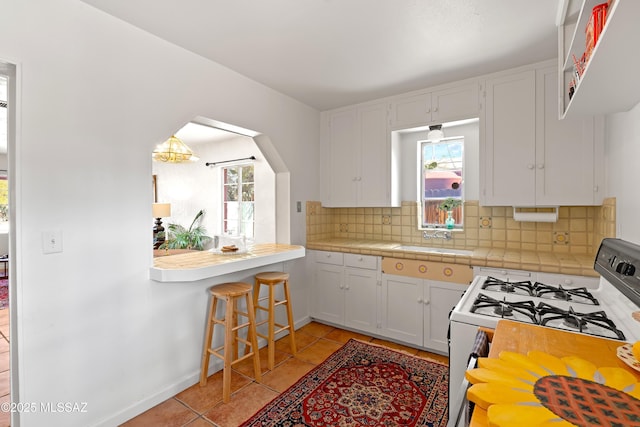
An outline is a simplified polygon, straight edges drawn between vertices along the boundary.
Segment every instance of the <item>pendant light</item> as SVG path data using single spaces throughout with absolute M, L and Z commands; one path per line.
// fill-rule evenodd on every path
M 444 133 L 442 130 L 442 124 L 439 124 L 435 125 L 430 125 L 429 127 L 429 131 L 427 135 L 427 139 L 433 141 L 433 142 L 437 142 L 443 139 L 444 139 Z
M 200 159 L 193 154 L 192 150 L 178 138 L 174 135 L 162 144 L 159 144 L 153 152 L 153 160 L 172 163 L 178 163 L 188 161 L 196 161 Z

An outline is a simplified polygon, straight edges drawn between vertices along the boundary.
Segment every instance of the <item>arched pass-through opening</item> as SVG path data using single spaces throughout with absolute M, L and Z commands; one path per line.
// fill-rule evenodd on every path
M 260 133 L 252 130 L 200 116 L 197 116 L 190 122 L 243 136 L 252 138 L 259 150 L 275 173 L 275 212 L 274 216 L 275 220 L 274 226 L 276 243 L 289 244 L 291 239 L 290 234 L 290 173 L 269 136 Z

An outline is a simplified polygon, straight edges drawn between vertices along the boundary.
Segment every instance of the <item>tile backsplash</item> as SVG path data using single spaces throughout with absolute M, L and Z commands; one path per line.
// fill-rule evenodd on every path
M 398 208 L 327 208 L 322 206 L 320 202 L 310 201 L 306 206 L 307 242 L 332 239 L 372 240 L 431 246 L 443 246 L 459 248 L 497 248 L 551 252 L 562 252 L 578 254 L 594 254 L 603 237 L 615 237 L 615 198 L 609 198 L 604 201 L 602 206 L 582 206 L 560 207 L 558 220 L 554 223 L 532 222 L 522 222 L 513 220 L 513 209 L 509 207 L 480 207 L 478 201 L 465 201 L 464 206 L 464 230 L 453 230 L 451 240 L 434 239 L 426 240 L 422 237 L 424 231 L 417 228 L 419 203 L 406 201 Z

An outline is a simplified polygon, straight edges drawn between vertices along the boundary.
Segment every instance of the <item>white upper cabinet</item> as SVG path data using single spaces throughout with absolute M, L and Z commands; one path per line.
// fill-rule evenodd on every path
M 559 120 L 557 114 L 557 69 L 552 65 L 491 78 L 486 81 L 484 118 L 481 122 L 481 204 L 492 206 L 521 206 L 596 205 L 601 203 L 603 195 L 603 161 L 604 133 L 602 117 L 589 116 L 573 119 Z
M 637 43 L 640 39 L 640 26 L 637 21 L 640 14 L 640 0 L 617 0 L 612 2 L 608 10 L 605 25 L 581 78 L 578 82 L 573 97 L 569 98 L 569 84 L 573 77 L 574 55 L 579 60 L 585 51 L 586 45 L 585 32 L 594 6 L 603 3 L 603 0 L 567 0 L 559 3 L 568 7 L 561 15 L 562 20 L 558 28 L 559 34 L 559 66 L 561 79 L 559 87 L 560 95 L 560 117 L 575 117 L 587 115 L 597 115 L 627 111 L 640 101 L 640 80 L 637 75 L 640 68 L 640 55 L 637 55 Z
M 391 128 L 395 130 L 404 129 L 432 124 L 439 124 L 450 121 L 478 117 L 479 110 L 478 85 L 476 82 L 435 91 L 400 96 L 392 99 L 391 120 Z
M 481 142 L 482 140 L 482 122 L 484 122 L 484 143 L 480 148 L 481 170 L 481 177 L 485 177 L 484 186 L 481 181 L 481 201 L 485 205 L 533 205 L 535 201 L 535 71 L 531 70 L 486 80 L 486 101 L 484 121 L 481 120 Z
M 321 146 L 322 164 L 322 202 L 325 207 L 374 207 L 391 206 L 390 137 L 388 126 L 388 103 L 368 104 L 322 112 Z

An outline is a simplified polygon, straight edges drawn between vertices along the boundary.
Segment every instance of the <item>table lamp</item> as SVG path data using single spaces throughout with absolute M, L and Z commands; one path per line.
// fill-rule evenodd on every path
M 157 249 L 164 243 L 165 239 L 164 227 L 162 225 L 162 218 L 171 216 L 171 203 L 153 203 L 152 210 L 152 214 L 155 219 L 155 224 L 153 228 L 153 243 L 154 249 Z

